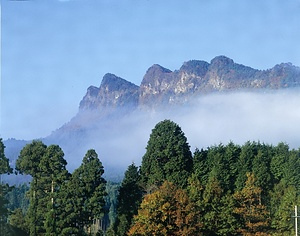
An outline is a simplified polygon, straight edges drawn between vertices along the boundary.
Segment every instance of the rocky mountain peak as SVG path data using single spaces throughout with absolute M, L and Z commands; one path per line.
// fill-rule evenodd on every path
M 89 110 L 98 109 L 99 111 L 105 109 L 110 109 L 118 107 L 121 107 L 125 105 L 130 105 L 136 106 L 138 101 L 138 95 L 139 87 L 133 83 L 129 82 L 122 78 L 110 73 L 104 75 L 103 79 L 99 88 L 93 86 L 89 87 L 87 93 L 84 97 L 80 104 L 80 110 Z
M 157 64 L 155 64 L 149 68 L 146 73 L 143 79 L 141 84 L 142 86 L 153 85 L 154 82 L 160 81 L 165 78 L 168 74 L 172 73 L 172 71 Z
M 85 109 L 102 111 L 108 108 L 127 107 L 148 107 L 153 108 L 167 104 L 182 103 L 190 99 L 191 96 L 205 94 L 218 91 L 225 91 L 241 89 L 249 90 L 250 89 L 276 89 L 290 87 L 300 86 L 300 68 L 292 65 L 291 63 L 284 63 L 277 65 L 270 69 L 266 70 L 259 70 L 236 63 L 231 59 L 225 56 L 217 56 L 211 60 L 211 64 L 205 61 L 195 60 L 191 60 L 184 63 L 179 70 L 172 71 L 157 64 L 152 65 L 147 71 L 144 76 L 140 86 L 131 83 L 111 73 L 105 74 L 99 88 L 93 86 L 89 87 L 85 96 L 80 104 L 80 111 Z
M 235 64 L 233 63 L 235 62 L 231 59 L 225 56 L 218 56 L 214 58 L 211 61 L 211 66 L 216 67 L 225 67 L 231 65 Z
M 196 60 L 189 60 L 191 61 L 184 62 L 184 63 L 181 67 L 179 71 L 182 72 L 184 72 L 190 74 L 194 74 L 199 76 L 204 77 L 208 70 L 210 64 L 208 62 Z
M 128 81 L 113 74 L 109 73 L 105 74 L 101 83 L 100 88 L 101 91 L 106 92 L 117 91 L 126 90 L 130 88 L 138 88 L 138 86 Z

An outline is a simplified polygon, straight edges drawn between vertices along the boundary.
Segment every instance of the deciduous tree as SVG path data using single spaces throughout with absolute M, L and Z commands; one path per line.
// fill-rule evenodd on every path
M 233 195 L 237 203 L 237 205 L 234 211 L 240 217 L 241 223 L 241 227 L 237 230 L 243 235 L 249 236 L 254 235 L 266 236 L 271 234 L 266 233 L 270 228 L 270 224 L 269 213 L 266 208 L 266 206 L 262 204 L 261 199 L 261 188 L 257 187 L 255 184 L 256 181 L 253 173 L 247 173 L 247 179 L 244 187 L 242 190 L 238 191 Z
M 128 234 L 129 235 L 187 235 L 199 235 L 201 224 L 199 221 L 197 212 L 195 210 L 195 206 L 190 200 L 185 190 L 180 189 L 175 185 L 166 181 L 159 189 L 151 194 L 146 195 L 141 204 L 140 211 L 139 209 L 138 214 L 134 219 L 134 223 Z

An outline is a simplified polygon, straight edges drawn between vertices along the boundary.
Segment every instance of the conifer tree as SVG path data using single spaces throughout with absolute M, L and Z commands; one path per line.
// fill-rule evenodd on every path
M 30 235 L 34 236 L 39 235 L 58 235 L 57 228 L 57 222 L 60 216 L 58 203 L 60 202 L 60 193 L 62 185 L 68 178 L 68 172 L 66 168 L 67 161 L 63 158 L 64 154 L 60 147 L 56 145 L 47 146 L 40 141 L 33 141 L 33 142 L 25 146 L 21 151 L 16 163 L 16 167 L 19 172 L 31 175 L 32 179 L 29 192 L 30 194 L 30 205 L 26 216 L 27 218 L 27 223 L 29 227 Z
M 228 195 L 230 194 L 225 194 L 223 189 L 221 187 L 218 180 L 212 176 L 210 177 L 208 182 L 203 193 L 203 197 L 199 207 L 202 209 L 201 215 L 203 216 L 203 225 L 204 223 L 203 229 L 204 235 L 234 235 L 236 230 L 237 225 L 237 221 L 233 213 L 234 205 L 233 198 Z
M 41 183 L 44 187 L 44 195 L 43 206 L 46 210 L 44 225 L 46 233 L 45 236 L 57 235 L 59 231 L 58 223 L 60 210 L 60 203 L 62 184 L 68 179 L 69 175 L 68 171 L 66 169 L 67 161 L 63 158 L 64 154 L 61 148 L 57 145 L 51 145 L 47 147 L 45 154 L 41 160 L 40 164 L 41 176 Z
M 0 140 L 0 230 L 4 231 L 4 227 L 8 226 L 7 225 L 6 223 L 8 214 L 8 210 L 6 206 L 7 202 L 6 195 L 10 190 L 10 188 L 8 184 L 3 184 L 2 181 L 2 174 L 8 174 L 12 173 L 12 168 L 10 167 L 8 158 L 6 158 L 4 150 L 5 149 L 5 145 L 3 143 L 1 137 Z
M 241 190 L 245 185 L 247 178 L 247 173 L 250 173 L 252 170 L 252 163 L 254 158 L 257 154 L 257 144 L 254 142 L 250 143 L 252 142 L 248 141 L 241 147 L 241 152 L 238 160 L 237 161 L 237 165 L 238 171 L 236 179 L 235 184 L 237 190 Z
M 44 220 L 45 209 L 43 207 L 39 207 L 42 205 L 44 194 L 43 187 L 40 183 L 41 177 L 40 162 L 46 152 L 47 146 L 40 141 L 34 141 L 31 143 L 26 145 L 21 151 L 19 157 L 16 162 L 16 169 L 21 173 L 27 174 L 32 176 L 32 180 L 30 184 L 30 203 L 28 211 L 26 216 L 30 233 L 30 236 L 36 236 L 42 233 L 45 233 L 43 220 Z
M 166 180 L 175 184 L 181 187 L 187 187 L 187 180 L 192 170 L 192 157 L 186 137 L 180 127 L 175 123 L 169 120 L 165 120 L 158 123 L 152 131 L 146 148 L 146 152 L 142 159 L 141 172 L 142 182 L 147 190 L 151 190 L 151 188 L 159 186 Z
M 129 229 L 132 221 L 133 216 L 138 213 L 138 208 L 141 202 L 143 192 L 141 187 L 139 183 L 140 177 L 137 167 L 132 163 L 125 172 L 125 176 L 122 182 L 117 200 L 117 212 L 118 216 L 116 220 L 115 226 L 115 230 L 117 233 L 117 235 L 125 235 Z
M 92 149 L 87 151 L 80 167 L 75 170 L 72 175 L 69 182 L 64 187 L 65 194 L 63 203 L 64 205 L 64 216 L 61 228 L 63 229 L 60 235 L 84 235 L 86 231 L 91 233 L 91 226 L 95 220 L 100 219 L 103 214 L 105 202 L 103 197 L 106 195 L 105 188 L 106 182 L 102 176 L 104 172 L 104 169 L 95 150 Z

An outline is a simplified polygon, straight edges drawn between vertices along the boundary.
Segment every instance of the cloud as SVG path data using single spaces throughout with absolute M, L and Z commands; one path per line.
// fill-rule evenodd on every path
M 248 141 L 259 141 L 269 144 L 276 145 L 280 142 L 285 142 L 292 148 L 298 148 L 300 145 L 300 128 L 299 124 L 300 116 L 300 89 L 287 89 L 273 92 L 268 91 L 255 93 L 249 92 L 222 93 L 200 96 L 184 106 L 173 107 L 172 109 L 154 112 L 137 111 L 131 114 L 116 120 L 110 120 L 93 128 L 86 136 L 79 140 L 78 145 L 74 146 L 61 145 L 64 151 L 65 151 L 69 169 L 72 170 L 79 166 L 86 151 L 92 148 L 96 150 L 100 159 L 103 163 L 107 176 L 114 179 L 121 176 L 128 166 L 133 162 L 140 166 L 151 131 L 158 122 L 166 119 L 170 119 L 177 123 L 182 129 L 186 136 L 191 147 L 191 151 L 194 152 L 195 148 L 204 148 L 221 143 L 226 144 L 231 141 L 241 145 Z
M 230 141 L 241 144 L 247 141 L 259 141 L 275 145 L 282 141 L 287 143 L 293 148 L 298 148 L 300 141 L 299 135 L 300 129 L 298 125 L 300 118 L 300 97 L 299 90 L 291 89 L 273 92 L 258 93 L 242 92 L 226 94 L 211 95 L 200 98 L 191 106 L 189 112 L 175 116 L 175 118 L 181 125 L 193 147 L 205 147 L 216 144 L 221 142 L 226 144 Z

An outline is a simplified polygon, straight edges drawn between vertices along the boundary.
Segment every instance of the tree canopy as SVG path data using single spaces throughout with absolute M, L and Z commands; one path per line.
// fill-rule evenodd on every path
M 141 174 L 142 182 L 147 190 L 160 185 L 166 180 L 175 184 L 181 187 L 186 187 L 188 178 L 192 169 L 193 163 L 191 151 L 185 135 L 179 126 L 175 122 L 168 120 L 164 120 L 156 125 L 152 131 L 146 148 L 146 152 L 142 159 Z

